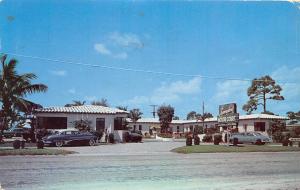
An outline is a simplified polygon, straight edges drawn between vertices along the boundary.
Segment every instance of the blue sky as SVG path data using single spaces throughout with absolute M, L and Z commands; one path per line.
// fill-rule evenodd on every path
M 288 111 L 300 111 L 300 7 L 298 3 L 284 2 L 246 2 L 232 1 L 228 2 L 218 1 L 213 2 L 193 1 L 87 1 L 80 0 L 68 1 L 0 0 L 0 50 L 21 55 L 34 56 L 96 65 L 196 75 L 252 79 L 267 74 L 281 82 L 286 100 L 281 102 L 269 103 L 267 109 L 278 114 L 284 114 Z M 62 106 L 74 100 L 83 100 L 90 101 L 106 98 L 111 106 L 121 105 L 141 109 L 145 117 L 151 117 L 151 104 L 170 104 L 175 107 L 175 114 L 184 119 L 188 112 L 194 110 L 200 113 L 202 101 L 206 102 L 206 110 L 217 116 L 219 104 L 234 102 L 238 104 L 239 112 L 243 114 L 241 107 L 247 100 L 246 90 L 250 83 L 243 81 L 231 81 L 182 76 L 163 75 L 89 67 L 16 56 L 10 56 L 19 59 L 19 72 L 34 72 L 40 77 L 35 81 L 47 84 L 49 88 L 48 93 L 32 95 L 28 98 L 45 106 Z

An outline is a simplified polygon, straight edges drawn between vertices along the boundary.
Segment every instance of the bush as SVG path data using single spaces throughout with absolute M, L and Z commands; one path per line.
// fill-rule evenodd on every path
M 124 132 L 123 135 L 123 142 L 129 142 L 130 140 L 129 132 Z
M 21 141 L 19 140 L 15 140 L 13 143 L 13 148 L 16 149 L 20 149 L 21 143 Z
M 110 144 L 111 143 L 115 143 L 114 134 L 112 133 L 110 133 L 108 139 Z
M 215 134 L 214 137 L 214 145 L 219 145 L 220 142 L 222 142 L 222 135 L 220 134 Z
M 212 142 L 212 135 L 210 135 L 206 134 L 203 138 L 203 140 L 201 141 L 206 142 Z
M 194 140 L 194 145 L 199 145 L 200 143 L 200 139 L 198 135 L 195 135 Z
M 288 146 L 289 145 L 289 141 L 286 137 L 283 141 L 282 139 L 282 146 Z
M 189 135 L 186 139 L 186 146 L 192 146 L 192 137 L 190 136 Z
M 44 148 L 44 144 L 43 141 L 37 141 L 36 145 L 38 149 L 43 149 Z

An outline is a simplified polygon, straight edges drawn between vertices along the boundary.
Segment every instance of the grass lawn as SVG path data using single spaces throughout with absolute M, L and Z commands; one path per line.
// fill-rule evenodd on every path
M 292 147 L 274 146 L 270 146 L 266 145 L 262 146 L 252 145 L 234 146 L 220 145 L 197 145 L 195 146 L 186 146 L 173 149 L 172 152 L 182 153 L 186 154 L 191 153 L 221 153 L 240 152 L 281 152 L 296 151 L 300 151 L 300 147 Z
M 77 152 L 60 149 L 48 149 L 46 148 L 42 149 L 32 148 L 18 149 L 0 148 L 0 156 L 17 155 L 63 155 L 76 153 Z

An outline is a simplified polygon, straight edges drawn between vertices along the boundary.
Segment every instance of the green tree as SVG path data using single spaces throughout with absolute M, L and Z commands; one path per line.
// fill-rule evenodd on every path
M 95 101 L 97 100 L 91 102 L 92 105 L 102 106 L 106 107 L 110 107 L 109 106 L 107 99 L 103 98 L 99 101 Z
M 252 82 L 251 86 L 247 89 L 247 94 L 249 98 L 248 102 L 243 106 L 243 110 L 250 114 L 255 110 L 257 110 L 257 109 L 259 105 L 263 107 L 263 112 L 261 113 L 267 113 L 267 100 L 284 100 L 284 97 L 280 94 L 282 90 L 281 86 L 277 84 L 276 83 L 271 77 L 267 75 L 262 77 L 258 79 L 253 79 Z
M 85 105 L 86 101 L 74 100 L 73 99 L 73 103 L 67 104 L 66 103 L 65 107 L 80 106 Z
M 300 111 L 298 112 L 289 111 L 288 113 L 287 111 L 287 117 L 292 120 L 296 120 L 296 119 L 300 120 Z
M 177 116 L 174 116 L 173 119 L 174 120 L 178 120 L 181 119 Z
M 157 111 L 158 117 L 159 115 L 159 120 L 161 124 L 161 133 L 166 133 L 168 128 L 169 128 L 169 125 L 172 121 L 173 116 L 174 118 L 174 108 L 169 105 L 168 106 L 164 105 L 163 105 L 159 107 Z
M 26 99 L 28 95 L 40 92 L 46 92 L 48 88 L 45 84 L 32 84 L 32 80 L 36 79 L 37 77 L 35 74 L 31 73 L 18 74 L 17 70 L 16 72 L 17 61 L 18 60 L 14 59 L 7 60 L 7 56 L 3 55 L 1 58 L 2 68 L 0 76 L 0 101 L 2 104 L 1 116 L 3 119 L 3 124 L 1 129 L 1 133 L 8 128 L 10 122 L 11 125 L 20 116 L 20 112 L 26 113 L 30 113 L 38 104 L 36 104 Z
M 137 109 L 134 109 L 130 110 L 128 117 L 132 120 L 130 121 L 133 121 L 135 124 L 136 121 L 140 119 L 143 114 L 140 110 L 136 108 Z
M 128 107 L 126 106 L 118 106 L 115 108 L 125 111 L 129 110 L 128 109 Z
M 196 119 L 196 117 L 197 113 L 194 111 L 192 111 L 188 113 L 187 116 L 187 120 L 191 120 Z

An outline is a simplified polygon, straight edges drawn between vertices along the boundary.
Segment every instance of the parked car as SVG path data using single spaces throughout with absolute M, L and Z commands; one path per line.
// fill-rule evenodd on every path
M 58 147 L 60 147 L 64 145 L 75 145 L 73 144 L 80 145 L 87 145 L 94 146 L 96 143 L 98 137 L 95 135 L 89 132 L 82 132 L 75 130 L 56 130 L 53 135 L 50 135 L 42 138 L 42 140 L 45 145 L 50 145 L 48 146 L 54 145 Z
M 143 135 L 135 131 L 126 131 L 125 133 L 124 131 L 123 138 L 124 142 L 141 142 L 142 140 Z
M 3 132 L 3 136 L 6 138 L 18 137 L 29 136 L 30 134 L 30 129 L 24 128 L 15 128 L 10 130 L 6 130 Z
M 239 144 L 253 144 L 262 145 L 266 143 L 272 142 L 272 139 L 269 137 L 257 132 L 249 132 L 245 133 L 235 133 L 231 134 L 230 139 L 229 137 L 229 142 L 233 143 L 235 141 Z

